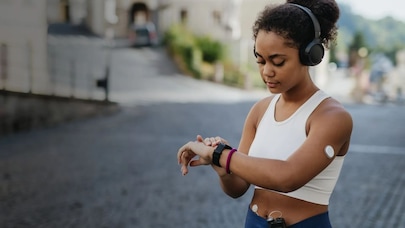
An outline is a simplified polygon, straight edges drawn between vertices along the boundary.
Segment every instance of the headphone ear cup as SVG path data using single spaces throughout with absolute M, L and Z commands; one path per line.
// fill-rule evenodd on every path
M 322 60 L 324 56 L 324 49 L 323 45 L 318 41 L 320 40 L 314 40 L 306 46 L 302 46 L 302 49 L 301 47 L 299 52 L 300 58 L 300 60 L 303 65 L 310 66 L 314 66 L 319 64 Z

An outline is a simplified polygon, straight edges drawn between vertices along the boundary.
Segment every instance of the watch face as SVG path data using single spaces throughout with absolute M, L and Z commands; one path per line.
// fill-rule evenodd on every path
M 219 164 L 220 157 L 224 148 L 225 148 L 225 144 L 221 143 L 220 142 L 214 151 L 212 158 L 212 160 L 213 164 L 214 164 L 219 167 L 221 167 L 220 162 Z

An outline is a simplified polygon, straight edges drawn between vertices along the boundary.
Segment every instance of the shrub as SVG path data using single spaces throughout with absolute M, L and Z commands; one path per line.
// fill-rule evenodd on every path
M 196 78 L 200 78 L 201 76 L 200 68 L 201 64 L 202 55 L 200 50 L 196 48 L 192 45 L 188 45 L 190 46 L 183 46 L 182 49 L 182 55 L 184 62 L 185 62 L 188 69 Z
M 179 65 L 183 65 L 187 68 L 182 70 L 198 79 L 201 75 L 200 70 L 200 66 L 202 59 L 201 55 L 201 51 L 196 47 L 195 42 L 195 38 L 193 34 L 187 30 L 184 26 L 180 25 L 174 25 L 168 29 L 165 34 L 164 39 L 164 43 L 172 56 L 180 61 Z
M 200 50 L 201 48 L 203 61 L 210 63 L 214 63 L 223 59 L 224 57 L 224 45 L 218 41 L 216 41 L 207 36 L 202 36 L 204 37 L 197 37 L 196 40 L 196 45 Z
M 222 43 L 213 39 L 208 36 L 196 36 L 194 35 L 182 25 L 174 25 L 166 31 L 163 41 L 169 52 L 173 57 L 180 68 L 184 73 L 189 74 L 196 78 L 212 79 L 214 75 L 207 75 L 209 74 L 213 74 L 213 64 L 220 62 L 224 65 L 224 74 L 223 83 L 228 85 L 243 88 L 245 83 L 245 75 L 239 71 L 239 67 L 236 67 L 230 60 L 226 60 L 226 46 Z M 208 67 L 209 63 L 212 67 Z
M 231 86 L 242 88 L 244 87 L 245 80 L 245 76 L 235 65 L 228 61 L 224 65 L 224 83 Z
M 193 36 L 184 26 L 180 25 L 173 25 L 165 32 L 164 39 L 163 38 L 164 43 L 171 53 L 177 55 L 177 54 L 181 54 L 182 50 L 185 46 L 193 46 L 194 44 L 194 38 Z

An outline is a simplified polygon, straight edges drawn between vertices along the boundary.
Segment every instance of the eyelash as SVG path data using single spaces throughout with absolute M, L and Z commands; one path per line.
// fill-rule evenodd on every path
M 272 63 L 274 66 L 279 67 L 283 66 L 285 62 L 285 61 L 280 62 L 282 63 L 276 64 L 273 62 Z M 265 61 L 257 61 L 257 64 L 262 65 L 266 64 L 265 63 Z

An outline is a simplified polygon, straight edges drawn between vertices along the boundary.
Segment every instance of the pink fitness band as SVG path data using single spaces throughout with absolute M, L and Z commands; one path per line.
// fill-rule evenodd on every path
M 230 151 L 227 158 L 226 167 L 226 171 L 229 175 L 231 173 L 230 168 L 230 161 L 233 154 L 233 153 L 237 151 L 237 149 L 234 149 L 230 150 Z

